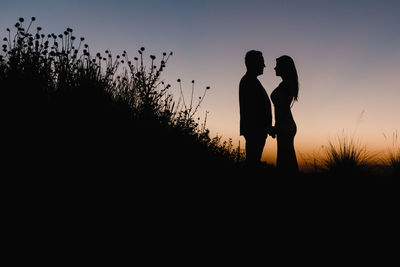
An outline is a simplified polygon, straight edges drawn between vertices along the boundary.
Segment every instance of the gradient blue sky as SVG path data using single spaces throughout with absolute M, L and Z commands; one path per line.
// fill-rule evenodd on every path
M 388 136 L 400 128 L 400 1 L 379 0 L 373 1 L 350 0 L 346 1 L 311 0 L 247 1 L 190 0 L 182 1 L 155 0 L 137 1 L 86 1 L 0 0 L 0 35 L 5 36 L 7 27 L 12 27 L 20 16 L 28 19 L 33 16 L 37 17 L 36 25 L 43 27 L 45 33 L 60 33 L 67 27 L 73 28 L 76 36 L 84 36 L 92 52 L 103 52 L 108 49 L 117 54 L 125 50 L 133 57 L 139 47 L 144 46 L 149 54 L 161 55 L 163 51 L 174 53 L 165 71 L 164 80 L 176 86 L 176 79 L 181 78 L 188 97 L 191 89 L 190 81 L 195 79 L 197 94 L 201 95 L 205 86 L 211 86 L 199 114 L 202 118 L 208 110 L 208 127 L 213 135 L 218 134 L 226 138 L 232 138 L 235 144 L 240 140 L 244 145 L 244 138 L 239 136 L 238 82 L 245 72 L 244 57 L 247 50 L 256 49 L 263 52 L 267 67 L 260 79 L 269 94 L 281 81 L 274 74 L 275 59 L 284 54 L 292 56 L 298 69 L 300 85 L 299 101 L 293 106 L 293 113 L 299 128 L 295 141 L 298 154 L 306 154 L 317 150 L 330 139 L 343 132 L 355 136 L 373 150 L 384 150 L 390 142 L 384 138 L 383 133 Z M 266 160 L 273 161 L 276 145 L 272 140 L 268 140 L 264 152 Z

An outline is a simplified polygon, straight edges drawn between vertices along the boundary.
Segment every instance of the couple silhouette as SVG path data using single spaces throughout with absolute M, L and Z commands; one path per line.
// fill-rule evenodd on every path
M 269 96 L 257 77 L 263 74 L 265 66 L 263 55 L 261 51 L 251 50 L 246 53 L 245 57 L 246 73 L 241 79 L 239 86 L 240 124 L 240 135 L 244 136 L 246 143 L 246 164 L 250 167 L 257 167 L 260 163 L 260 161 L 267 137 L 269 135 L 277 140 L 277 155 L 276 166 L 278 171 L 282 173 L 294 174 L 298 173 L 298 166 L 294 146 L 294 139 L 297 129 L 291 110 L 292 105 L 298 99 L 298 78 L 296 68 L 293 59 L 286 55 L 277 58 L 275 69 L 276 75 L 281 77 L 282 81 L 278 86 L 271 94 L 271 99 L 274 106 L 274 110 L 275 126 L 272 125 L 272 115 L 271 102 Z

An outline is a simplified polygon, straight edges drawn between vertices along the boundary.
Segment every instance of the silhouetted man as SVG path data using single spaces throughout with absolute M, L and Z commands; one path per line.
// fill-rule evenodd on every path
M 271 103 L 267 93 L 257 77 L 262 74 L 265 67 L 263 55 L 260 51 L 251 50 L 246 53 L 245 60 L 247 71 L 240 81 L 239 90 L 240 118 L 240 135 L 243 135 L 246 141 L 246 163 L 251 166 L 255 166 L 259 164 L 268 133 L 272 133 L 272 120 Z

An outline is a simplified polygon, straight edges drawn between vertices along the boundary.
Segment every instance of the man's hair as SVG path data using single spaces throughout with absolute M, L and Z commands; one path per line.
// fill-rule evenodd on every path
M 262 52 L 254 50 L 251 50 L 247 52 L 245 56 L 245 64 L 247 68 L 251 67 L 254 63 L 259 61 L 259 59 L 263 57 Z

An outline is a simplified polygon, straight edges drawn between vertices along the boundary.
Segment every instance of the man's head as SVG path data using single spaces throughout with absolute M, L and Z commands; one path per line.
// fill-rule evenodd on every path
M 245 56 L 245 64 L 248 72 L 252 73 L 258 76 L 259 75 L 263 74 L 263 69 L 265 68 L 264 59 L 261 51 L 251 50 L 247 52 Z

